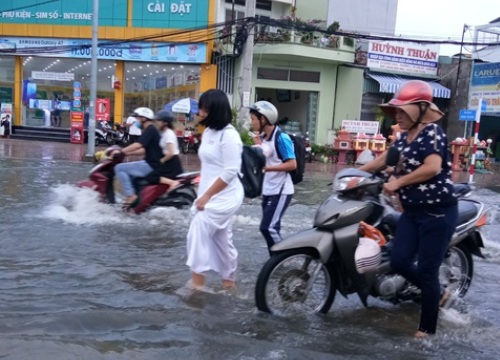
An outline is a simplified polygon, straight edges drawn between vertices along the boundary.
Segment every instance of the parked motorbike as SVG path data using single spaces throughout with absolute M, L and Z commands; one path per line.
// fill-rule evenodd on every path
M 198 136 L 196 135 L 195 134 L 195 129 L 192 127 L 186 127 L 183 134 L 182 145 L 182 151 L 185 155 L 186 154 L 191 150 L 195 152 L 197 152 L 200 144 L 200 140 Z
M 168 186 L 163 184 L 151 184 L 144 178 L 134 178 L 133 185 L 139 197 L 140 201 L 138 205 L 129 210 L 137 214 L 141 213 L 152 207 L 162 206 L 167 207 L 186 208 L 191 206 L 197 196 L 196 187 L 199 182 L 199 172 L 188 172 L 179 175 L 176 180 L 180 181 L 181 185 L 171 192 L 166 193 Z M 107 149 L 102 160 L 90 170 L 89 179 L 78 182 L 76 186 L 84 188 L 90 188 L 100 193 L 101 201 L 112 204 L 115 204 L 114 175 L 114 167 L 118 164 L 122 162 L 125 156 L 121 151 L 111 157 L 112 152 L 121 149 L 116 145 Z
M 317 210 L 312 228 L 293 235 L 272 247 L 272 256 L 264 265 L 259 274 L 255 291 L 256 305 L 260 311 L 278 314 L 285 314 L 299 311 L 308 312 L 327 313 L 332 305 L 337 291 L 346 298 L 348 294 L 357 293 L 363 304 L 367 306 L 368 295 L 394 303 L 409 300 L 420 301 L 420 290 L 392 271 L 390 265 L 391 240 L 395 234 L 397 221 L 400 214 L 391 207 L 382 194 L 383 185 L 386 179 L 381 170 L 374 175 L 355 168 L 348 168 L 339 172 L 335 178 L 334 191 Z M 459 197 L 459 210 L 458 225 L 453 235 L 448 251 L 440 269 L 440 281 L 450 292 L 452 300 L 462 297 L 467 293 L 473 277 L 473 255 L 482 257 L 483 238 L 480 228 L 486 224 L 489 210 L 482 203 L 466 198 L 474 189 L 468 184 L 456 184 L 455 189 Z M 388 243 L 381 247 L 380 264 L 374 263 L 375 271 L 360 273 L 356 265 L 355 254 L 360 238 L 360 221 L 372 225 L 382 233 Z M 388 154 L 388 165 L 395 165 L 399 156 L 398 150 L 391 148 Z
M 117 135 L 115 131 L 112 128 L 107 121 L 96 121 L 95 134 L 95 144 L 96 146 L 100 144 L 114 145 L 115 143 L 115 139 Z
M 114 140 L 115 144 L 119 145 L 124 147 L 129 145 L 130 141 L 129 140 L 129 135 L 124 125 L 118 123 L 114 123 L 113 127 L 114 133 Z

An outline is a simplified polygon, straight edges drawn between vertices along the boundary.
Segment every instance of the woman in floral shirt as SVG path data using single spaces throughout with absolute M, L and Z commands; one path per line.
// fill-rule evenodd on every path
M 391 194 L 399 194 L 403 212 L 398 223 L 396 236 L 391 254 L 391 267 L 421 289 L 421 312 L 420 323 L 414 337 L 421 338 L 436 332 L 439 306 L 444 304 L 449 296 L 448 290 L 441 288 L 439 281 L 439 269 L 456 226 L 458 211 L 457 199 L 454 194 L 451 178 L 451 165 L 447 139 L 441 127 L 434 123 L 444 115 L 432 101 L 432 89 L 428 83 L 417 80 L 412 80 L 405 83 L 388 103 L 380 106 L 386 115 L 396 120 L 403 132 L 393 144 L 400 152 L 400 159 L 394 174 L 394 179 L 384 185 L 384 192 Z M 373 171 L 381 167 L 386 162 L 386 152 L 367 165 L 362 166 L 360 170 Z

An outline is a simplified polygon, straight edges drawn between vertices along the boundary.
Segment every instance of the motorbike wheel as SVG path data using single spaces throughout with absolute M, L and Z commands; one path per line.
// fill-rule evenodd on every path
M 320 313 L 324 314 L 328 312 L 335 298 L 336 291 L 335 278 L 332 270 L 324 265 L 313 253 L 303 249 L 298 249 L 284 252 L 271 257 L 265 264 L 259 274 L 256 285 L 255 296 L 257 308 L 262 311 L 278 315 L 288 315 L 300 313 Z
M 307 161 L 310 163 L 312 162 L 313 156 L 312 152 L 309 152 L 307 157 Z
M 183 154 L 187 154 L 189 151 L 189 143 L 184 143 L 182 147 L 182 150 Z
M 466 247 L 461 244 L 457 245 L 457 246 L 450 248 L 440 268 L 440 283 L 445 286 L 450 292 L 452 296 L 463 297 L 467 292 L 472 280 L 473 274 L 473 262 L 471 253 Z
M 95 146 L 98 146 L 100 144 L 100 140 L 98 136 L 96 134 L 94 141 Z
M 108 145 L 110 145 L 110 146 L 115 144 L 115 140 L 113 138 L 112 134 L 109 134 L 109 132 L 106 136 L 105 140 Z

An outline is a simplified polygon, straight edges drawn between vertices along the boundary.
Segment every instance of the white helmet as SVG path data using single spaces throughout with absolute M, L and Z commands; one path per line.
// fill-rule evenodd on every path
M 272 125 L 276 124 L 276 123 L 278 119 L 278 112 L 275 106 L 269 102 L 267 101 L 259 101 L 248 107 L 251 110 L 253 110 L 266 117 L 269 123 Z
M 381 250 L 379 245 L 376 240 L 366 237 L 360 237 L 358 245 L 355 251 L 355 262 L 356 268 L 358 273 L 362 274 L 368 272 L 375 271 L 380 264 L 381 258 Z
M 152 120 L 156 117 L 155 116 L 154 112 L 150 109 L 146 107 L 140 107 L 135 109 L 131 116 L 136 117 L 138 116 L 146 118 L 150 120 Z

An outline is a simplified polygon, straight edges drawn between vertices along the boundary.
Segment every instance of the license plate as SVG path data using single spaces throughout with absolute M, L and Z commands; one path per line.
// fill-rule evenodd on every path
M 306 147 L 305 150 L 306 152 L 310 152 L 311 151 L 311 147 Z

